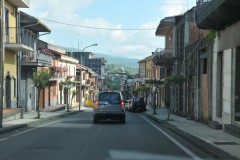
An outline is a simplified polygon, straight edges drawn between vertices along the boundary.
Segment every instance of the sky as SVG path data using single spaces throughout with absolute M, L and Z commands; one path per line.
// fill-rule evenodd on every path
M 181 14 L 192 8 L 196 4 L 196 0 L 31 0 L 29 9 L 19 9 L 37 18 L 51 29 L 51 33 L 46 35 L 40 36 L 40 39 L 52 44 L 59 46 L 79 49 L 80 51 L 87 46 L 97 43 L 99 45 L 86 48 L 84 51 L 92 52 L 96 54 L 98 53 L 123 57 L 131 59 L 142 59 L 148 56 L 158 48 L 164 48 L 164 37 L 155 36 L 155 31 L 161 19 L 165 17 Z

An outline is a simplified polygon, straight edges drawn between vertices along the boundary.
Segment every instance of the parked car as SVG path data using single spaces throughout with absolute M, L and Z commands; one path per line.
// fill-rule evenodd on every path
M 130 105 L 131 101 L 131 99 L 129 100 L 125 100 L 124 102 L 125 106 L 125 110 L 129 110 Z
M 93 122 L 96 123 L 103 119 L 110 119 L 119 120 L 123 123 L 125 123 L 125 110 L 123 98 L 121 92 L 117 91 L 105 91 L 99 93 L 97 100 L 95 103 L 93 117 Z
M 144 98 L 142 97 L 136 97 L 132 98 L 130 103 L 129 110 L 132 111 L 146 111 L 146 106 L 144 100 Z

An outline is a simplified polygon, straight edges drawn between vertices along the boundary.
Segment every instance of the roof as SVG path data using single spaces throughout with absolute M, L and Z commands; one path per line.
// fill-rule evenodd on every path
M 35 32 L 51 32 L 51 29 L 49 28 L 42 22 L 38 19 L 21 11 L 20 12 L 20 25 L 25 28 Z
M 176 16 L 166 17 L 160 21 L 160 22 L 155 32 L 155 34 L 156 36 L 161 35 L 165 35 L 171 31 L 173 26 L 175 25 L 175 19 L 176 17 L 180 17 L 184 15 L 178 15 Z

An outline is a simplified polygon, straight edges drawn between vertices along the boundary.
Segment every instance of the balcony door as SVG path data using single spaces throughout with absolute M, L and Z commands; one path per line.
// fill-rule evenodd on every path
M 5 32 L 6 36 L 6 42 L 9 42 L 9 28 L 10 30 L 9 25 L 9 9 L 7 8 L 5 8 L 5 22 L 6 34 Z
M 5 90 L 5 96 L 6 108 L 11 108 L 11 77 L 9 73 L 8 73 L 6 77 L 5 76 L 6 79 L 5 88 L 6 92 Z

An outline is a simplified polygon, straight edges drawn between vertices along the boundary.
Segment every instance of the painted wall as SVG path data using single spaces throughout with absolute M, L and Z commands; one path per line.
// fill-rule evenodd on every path
M 138 62 L 139 64 L 139 73 L 140 77 L 146 77 L 145 68 L 146 67 L 145 64 L 145 60 L 142 60 Z
M 16 67 L 16 53 L 14 51 L 6 50 L 5 51 L 4 71 L 4 75 L 6 76 L 9 71 L 11 78 L 11 108 L 16 108 L 16 96 L 18 95 L 14 95 L 14 94 L 16 90 L 16 88 L 14 88 L 14 78 L 17 78 Z M 5 102 L 5 92 L 4 94 L 4 104 Z M 4 81 L 4 85 L 5 87 L 5 83 Z M 6 91 L 6 87 L 4 90 Z M 16 84 L 15 87 L 17 87 Z
M 212 70 L 213 68 L 213 76 L 212 97 L 212 114 L 213 120 L 217 121 L 223 124 L 231 124 L 232 115 L 232 111 L 234 107 L 232 104 L 234 104 L 232 101 L 232 96 L 236 96 L 232 94 L 232 88 L 233 84 L 232 83 L 233 81 L 232 76 L 233 72 L 232 67 L 233 69 L 233 65 L 232 61 L 234 61 L 233 56 L 233 51 L 236 47 L 240 46 L 240 32 L 239 34 L 240 21 L 238 21 L 238 22 L 229 27 L 224 30 L 219 32 L 219 36 L 215 39 L 214 48 L 213 65 Z M 223 78 L 222 90 L 223 88 L 222 95 L 222 100 L 221 100 L 223 104 L 222 117 L 217 117 L 217 106 L 219 99 L 217 95 L 217 83 L 218 81 L 217 76 L 218 68 L 217 64 L 218 60 L 218 56 L 219 52 L 223 52 L 223 64 L 222 62 L 223 70 L 223 75 L 222 80 Z
M 16 78 L 17 78 L 16 67 L 16 53 L 14 51 L 8 50 L 6 48 L 5 53 L 4 67 L 4 71 L 5 77 L 9 71 L 11 78 L 11 107 L 14 108 L 16 107 L 16 96 L 18 95 L 14 95 L 16 88 L 14 88 L 14 81 L 13 77 Z M 16 27 L 16 14 L 12 5 L 7 2 L 5 2 L 5 6 L 9 11 L 9 20 L 8 18 L 9 23 L 8 26 L 11 27 Z M 11 36 L 10 41 L 12 42 L 16 42 L 16 34 L 11 34 L 11 31 L 10 33 L 8 33 L 12 35 L 8 35 Z M 5 102 L 5 95 L 4 98 L 4 104 Z M 6 87 L 4 90 L 6 91 Z M 5 86 L 6 82 L 4 85 Z

